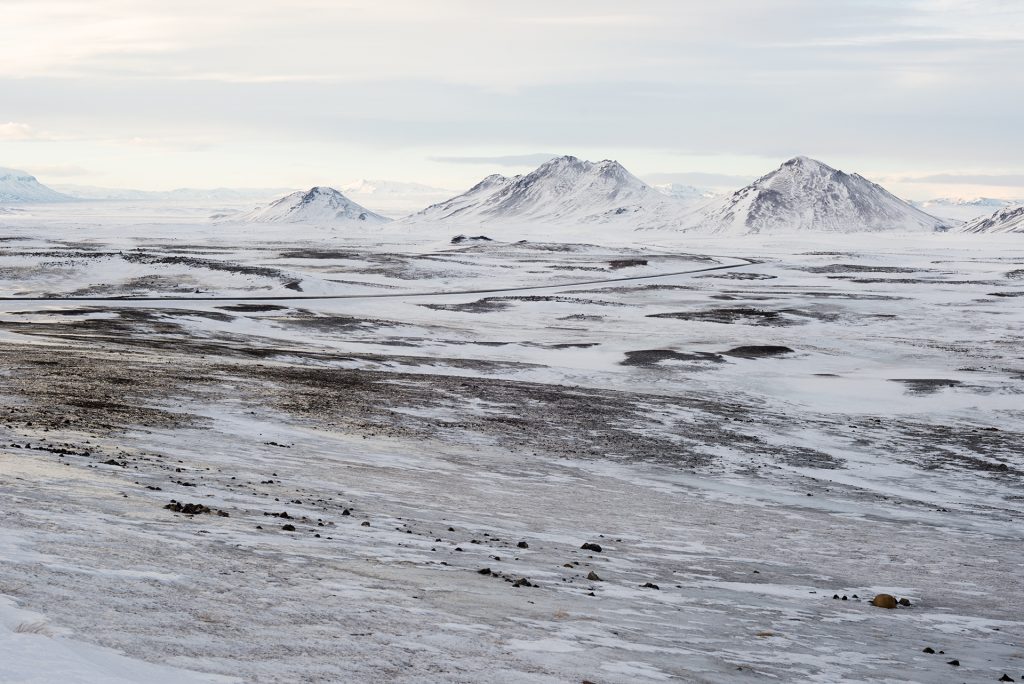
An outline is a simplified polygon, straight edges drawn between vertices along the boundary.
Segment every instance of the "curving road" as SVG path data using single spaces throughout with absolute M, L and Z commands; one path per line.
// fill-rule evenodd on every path
M 723 257 L 709 254 L 715 258 L 732 259 L 732 263 L 674 272 L 586 280 L 546 285 L 475 289 L 351 294 L 234 296 L 224 295 L 194 295 L 186 296 L 164 295 L 142 296 L 88 296 L 84 297 L 2 296 L 0 302 L 44 301 L 49 302 L 149 302 L 227 301 L 234 302 L 267 301 L 336 300 L 349 299 L 412 298 L 485 294 L 496 294 L 512 292 L 547 291 L 584 286 L 618 283 L 664 278 L 740 268 L 760 263 L 756 260 L 739 257 Z

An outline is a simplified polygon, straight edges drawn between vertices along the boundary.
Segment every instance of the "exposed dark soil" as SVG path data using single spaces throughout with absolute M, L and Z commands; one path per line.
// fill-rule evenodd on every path
M 797 267 L 795 270 L 801 270 L 812 273 L 832 273 L 836 274 L 847 273 L 911 273 L 920 272 L 925 269 L 864 264 L 850 264 L 836 263 L 822 266 Z
M 672 312 L 653 314 L 646 316 L 653 318 L 668 318 L 688 321 L 766 326 L 790 326 L 803 324 L 809 316 L 804 312 L 793 310 L 777 310 L 761 309 L 750 307 L 725 307 L 704 309 L 696 311 Z
M 722 352 L 722 355 L 748 359 L 768 358 L 787 354 L 794 353 L 794 350 L 785 346 L 769 345 L 744 345 Z
M 719 354 L 703 352 L 694 352 L 684 353 L 662 349 L 655 350 L 643 350 L 626 352 L 626 359 L 620 363 L 626 366 L 634 366 L 651 367 L 666 361 L 723 363 L 725 359 Z
M 925 395 L 934 394 L 945 388 L 955 387 L 962 384 L 960 380 L 946 379 L 919 379 L 890 379 L 891 382 L 898 382 L 904 384 L 908 393 L 920 395 Z

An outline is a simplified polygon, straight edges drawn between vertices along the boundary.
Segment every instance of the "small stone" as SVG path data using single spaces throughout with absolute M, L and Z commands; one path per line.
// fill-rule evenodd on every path
M 900 598 L 898 602 L 901 606 L 907 607 L 911 606 L 911 603 L 909 599 L 905 598 Z
M 835 600 L 839 600 L 840 598 L 838 594 L 834 594 L 832 598 Z
M 361 524 L 362 527 L 370 527 L 370 523 L 367 521 L 363 521 Z
M 646 584 L 641 585 L 641 588 L 647 588 L 651 589 L 660 590 L 660 587 L 656 584 L 650 582 L 644 583 Z
M 587 574 L 587 579 L 590 581 L 603 581 L 594 571 L 590 571 L 588 575 Z
M 588 550 L 599 553 L 602 552 L 602 548 L 599 544 L 593 543 L 584 543 L 580 548 L 584 550 Z
M 928 654 L 935 654 L 935 650 L 933 648 L 929 647 L 925 647 L 922 652 Z
M 295 526 L 291 524 L 284 524 L 281 529 L 284 531 L 290 531 L 288 532 L 294 531 L 296 530 Z
M 954 659 L 949 661 L 946 663 L 952 666 L 960 666 L 960 662 L 958 659 Z
M 529 548 L 529 544 L 525 541 L 522 541 L 518 542 L 517 547 L 523 549 Z
M 1004 673 L 1000 679 L 997 681 L 1004 682 L 1014 682 L 1015 680 Z
M 878 594 L 869 602 L 874 606 L 887 609 L 895 609 L 897 606 L 897 601 L 892 595 L 886 594 Z
M 844 594 L 841 598 L 842 601 L 847 601 L 848 599 L 849 598 L 845 595 Z
M 492 572 L 490 568 L 483 568 L 477 571 L 477 572 L 482 575 L 492 575 Z
M 350 509 L 346 508 L 342 511 L 341 515 L 344 516 L 349 516 L 352 514 L 351 513 Z

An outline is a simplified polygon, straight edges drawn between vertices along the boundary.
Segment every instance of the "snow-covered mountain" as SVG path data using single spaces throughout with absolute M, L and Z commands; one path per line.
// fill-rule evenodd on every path
M 33 176 L 26 172 L 12 169 L 0 168 L 0 203 L 45 203 L 69 201 L 73 198 L 58 192 L 42 184 Z
M 961 232 L 974 233 L 1019 233 L 1024 234 L 1024 205 L 1005 207 L 988 216 L 979 218 L 967 223 L 961 228 Z
M 631 174 L 616 161 L 592 162 L 564 155 L 546 162 L 529 174 L 507 177 L 497 174 L 489 176 L 466 192 L 448 200 L 434 205 L 406 219 L 410 223 L 439 222 L 488 225 L 501 223 L 543 225 L 618 224 L 627 229 L 677 225 L 681 216 L 686 213 L 687 205 L 658 191 Z
M 378 212 L 384 215 L 398 217 L 418 211 L 424 207 L 441 201 L 453 195 L 453 190 L 417 183 L 380 180 L 368 180 L 364 179 L 340 186 L 340 190 L 353 201 L 374 206 Z
M 922 201 L 910 202 L 915 206 L 931 214 L 945 218 L 963 221 L 969 221 L 976 218 L 988 216 L 992 212 L 1000 208 L 1024 203 L 1024 202 L 991 198 L 981 197 L 977 198 L 938 198 Z
M 302 223 L 324 225 L 352 224 L 371 225 L 386 223 L 390 220 L 373 212 L 350 200 L 336 189 L 318 186 L 306 191 L 300 191 L 289 194 L 264 207 L 232 217 L 235 220 L 258 223 Z
M 942 231 L 951 228 L 951 222 L 930 215 L 891 194 L 883 188 L 857 174 L 848 174 L 813 159 L 800 156 L 789 160 L 773 171 L 718 202 L 714 202 L 688 217 L 688 228 L 698 232 L 722 234 L 782 233 L 811 231 L 834 233 L 896 231 Z

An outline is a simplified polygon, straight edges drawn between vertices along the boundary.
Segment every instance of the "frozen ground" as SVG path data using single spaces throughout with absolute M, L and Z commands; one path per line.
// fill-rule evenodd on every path
M 977 236 L 686 239 L 658 234 L 607 236 L 596 245 L 526 242 L 448 244 L 450 236 L 379 232 L 355 238 L 321 230 L 211 226 L 198 216 L 116 213 L 85 208 L 18 212 L 0 221 L 0 655 L 0 682 L 198 681 L 735 682 L 791 681 L 988 682 L 1024 676 L 1022 541 L 1024 537 L 1024 249 L 1019 239 Z M 888 612 L 865 601 L 879 591 L 910 599 L 911 605 Z M 193 516 L 163 508 L 173 501 L 210 508 Z

